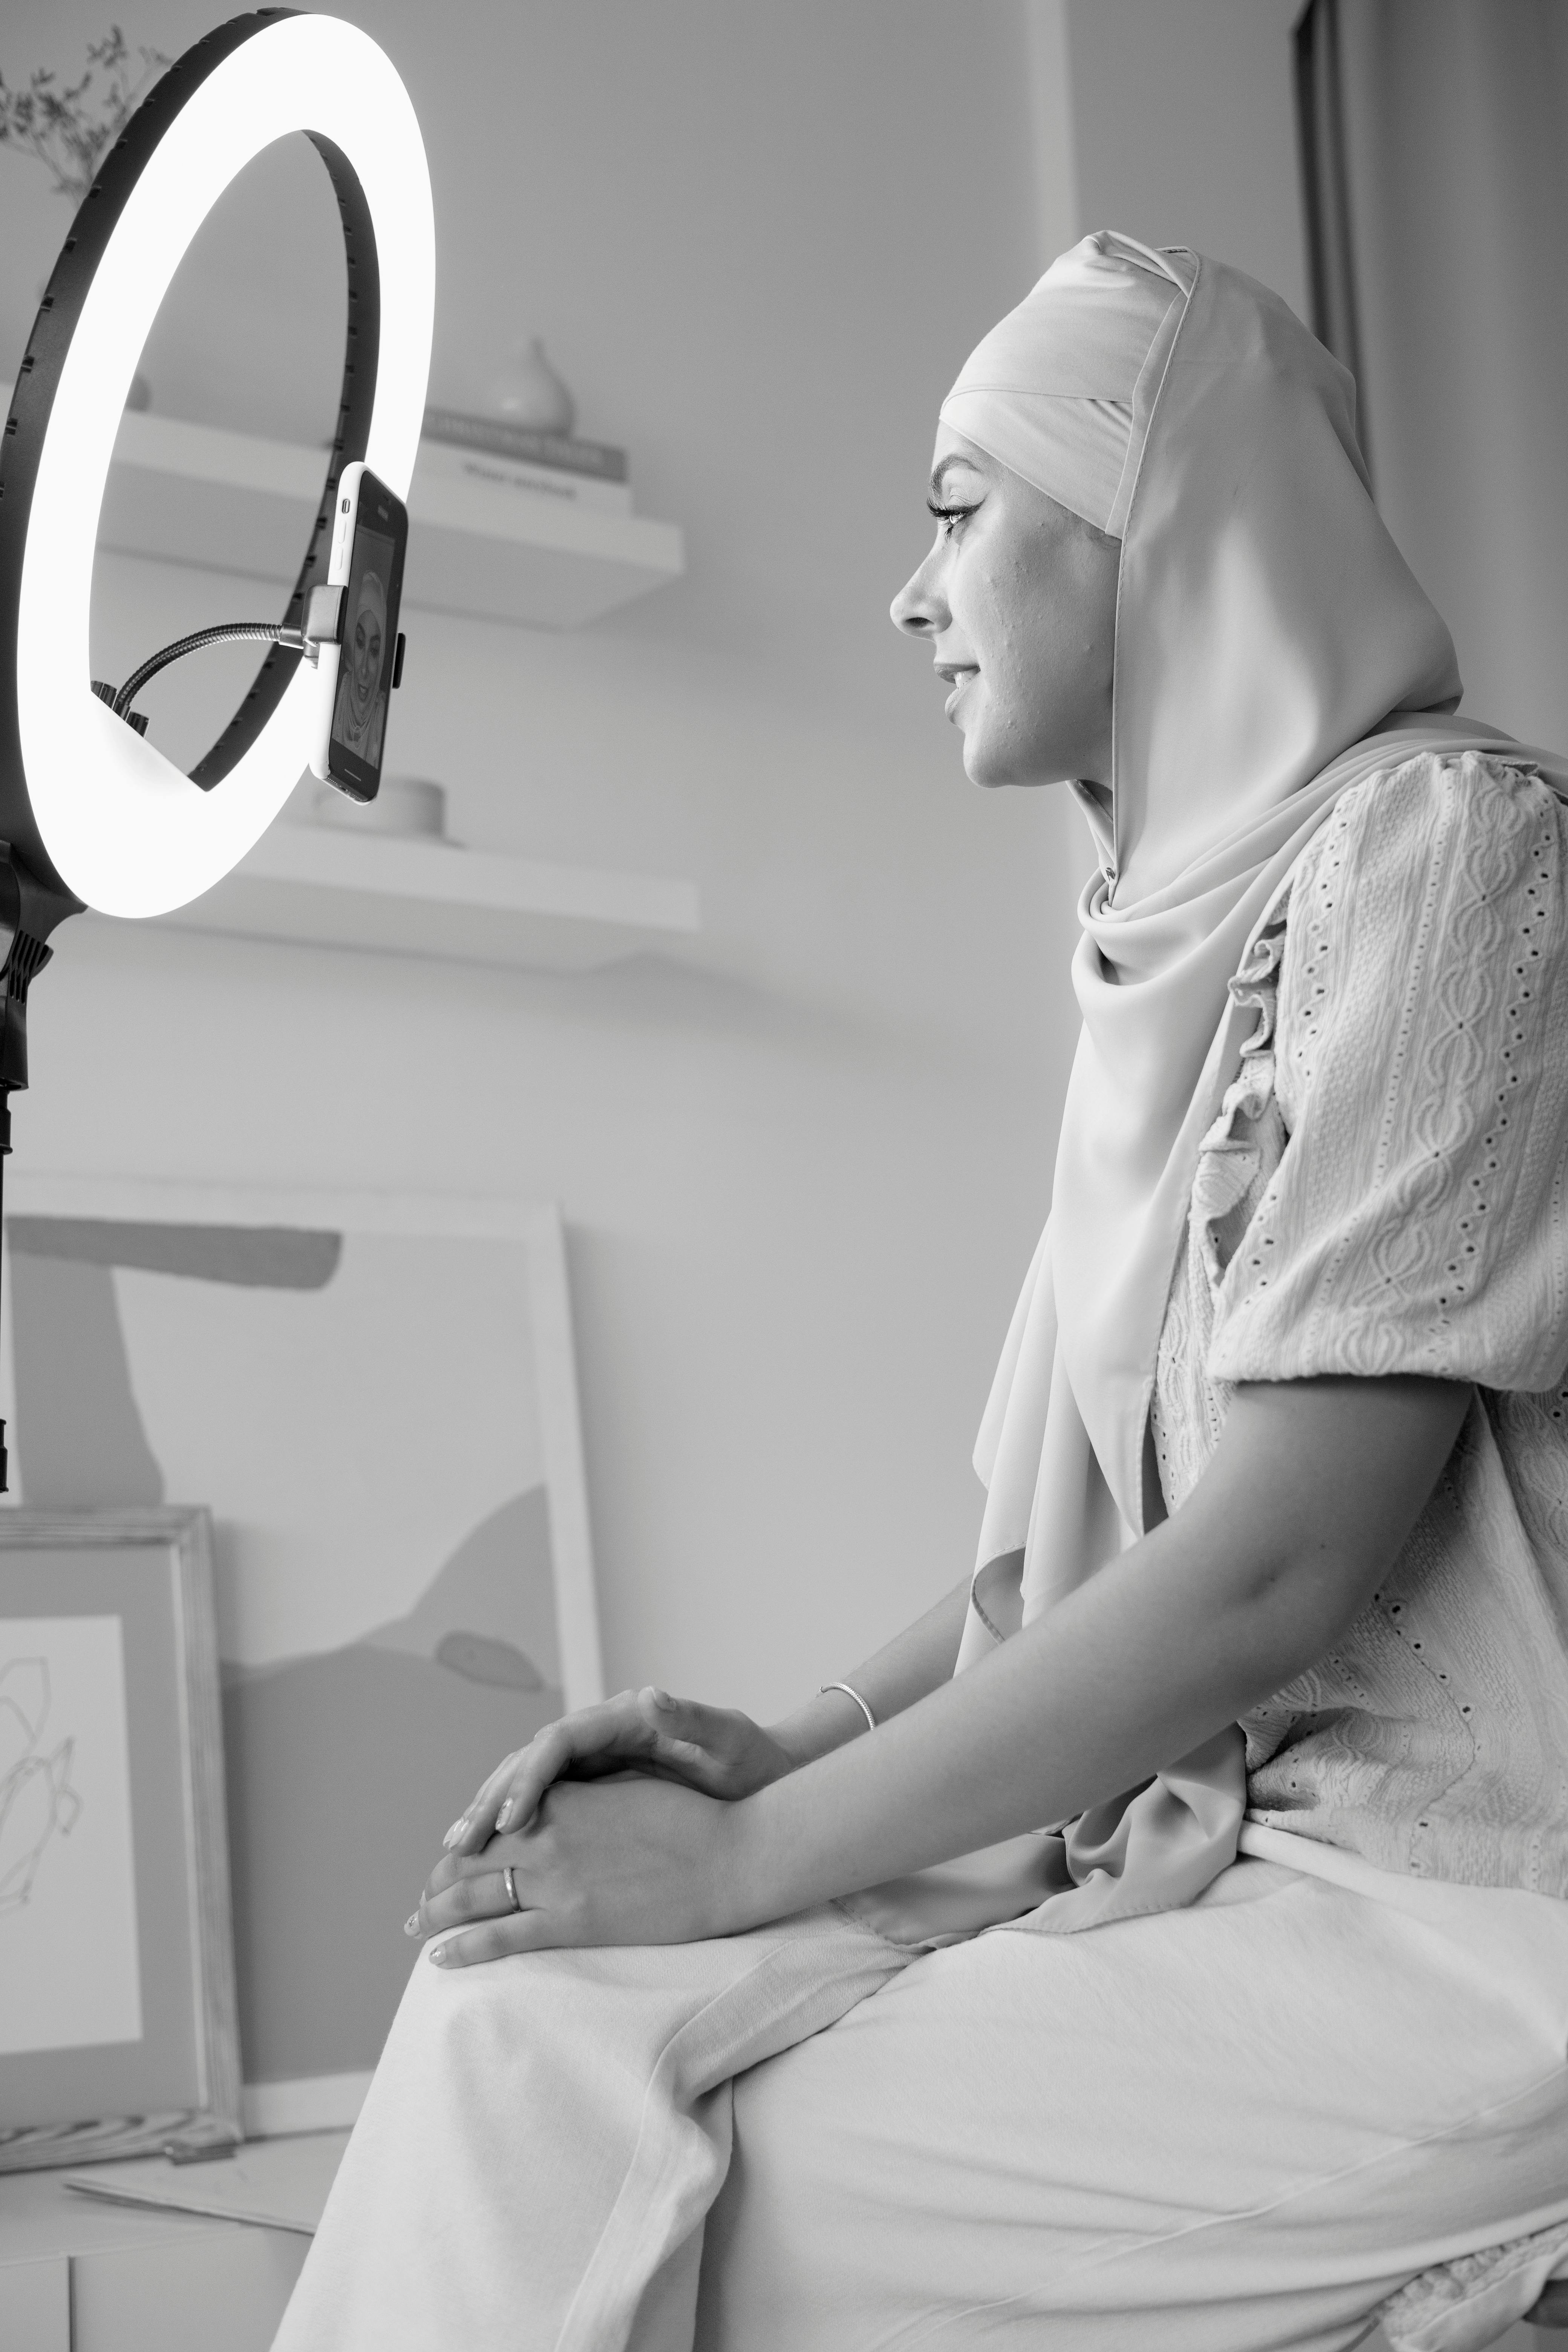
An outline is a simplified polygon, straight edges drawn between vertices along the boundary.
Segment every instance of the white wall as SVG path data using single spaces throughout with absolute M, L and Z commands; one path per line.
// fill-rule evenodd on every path
M 1464 704 L 1531 740 L 1568 744 L 1568 672 L 1561 656 L 1568 592 L 1568 442 L 1562 425 L 1562 386 L 1568 363 L 1568 279 L 1561 261 L 1568 214 L 1561 162 L 1568 124 L 1568 11 L 1553 0 L 1370 0 L 1343 13 L 1363 352 L 1362 392 L 1379 505 L 1402 550 L 1454 632 L 1467 689 Z M 1186 242 L 1248 270 L 1308 316 L 1289 37 L 1301 0 L 1032 0 L 1042 22 L 1065 27 L 1074 191 L 1080 227 L 1116 226 L 1156 243 Z M 1047 91 L 1039 114 L 1047 148 L 1060 147 Z
M 1304 319 L 1307 302 L 1290 71 L 1290 31 L 1301 0 L 1060 0 L 1066 10 L 1078 204 L 1082 228 L 1113 227 L 1156 245 L 1185 244 L 1247 271 L 1279 293 Z
M 1363 352 L 1363 387 L 1379 504 L 1415 570 L 1455 632 L 1468 708 L 1531 741 L 1568 747 L 1568 677 L 1563 652 L 1568 619 L 1568 437 L 1563 429 L 1563 382 L 1568 371 L 1568 197 L 1562 161 L 1568 136 L 1568 9 L 1554 0 L 1381 0 L 1347 16 L 1351 194 Z
M 389 765 L 444 781 L 459 838 L 544 856 L 695 876 L 709 925 L 694 952 L 576 981 L 72 924 L 33 997 L 34 1086 L 15 1119 L 20 1164 L 36 1168 L 557 1196 L 568 1215 L 608 1669 L 773 1709 L 847 1664 L 968 1567 L 979 1514 L 968 1451 L 1008 1311 L 1043 1213 L 1072 1020 L 1065 988 L 1067 880 L 1082 847 L 1039 803 L 973 792 L 921 658 L 888 627 L 885 605 L 926 541 L 921 490 L 937 401 L 971 342 L 1028 284 L 1049 250 L 1033 181 L 1023 8 L 1005 0 L 956 16 L 938 0 L 794 0 L 786 10 L 707 0 L 545 0 L 520 10 L 493 0 L 349 0 L 408 79 L 428 139 L 440 225 L 437 397 L 474 398 L 513 329 L 539 329 L 581 398 L 581 428 L 629 445 L 640 505 L 686 526 L 690 577 L 589 633 L 561 637 L 416 615 Z M 268 237 L 237 221 L 192 265 L 203 299 L 176 298 L 148 357 L 160 406 L 277 431 L 318 429 L 337 283 L 300 182 L 268 178 Z M 100 563 L 95 660 L 113 675 L 195 616 L 249 607 L 255 590 L 116 557 Z M 15 347 L 68 215 L 34 166 L 0 152 L 0 325 Z M 72 60 L 102 16 L 81 0 L 10 0 L 0 50 L 5 74 Z M 127 34 L 176 52 L 217 14 L 207 0 L 144 0 Z

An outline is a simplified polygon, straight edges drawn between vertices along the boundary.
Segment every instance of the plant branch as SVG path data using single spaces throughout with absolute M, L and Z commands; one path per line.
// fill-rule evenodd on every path
M 33 155 L 51 172 L 55 190 L 78 203 L 86 197 L 104 157 L 122 131 L 150 83 L 173 61 L 155 48 L 142 47 L 132 52 L 117 24 L 102 40 L 87 45 L 87 68 L 76 81 L 67 83 L 53 68 L 37 68 L 25 87 L 13 85 L 0 73 L 0 143 Z

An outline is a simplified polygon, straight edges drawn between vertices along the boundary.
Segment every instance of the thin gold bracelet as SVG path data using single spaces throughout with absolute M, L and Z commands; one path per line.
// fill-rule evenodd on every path
M 868 1729 L 874 1731 L 877 1727 L 877 1719 L 870 1706 L 858 1691 L 846 1682 L 837 1681 L 820 1686 L 818 1695 L 825 1695 L 830 1691 L 839 1691 L 849 1696 L 857 1705 L 865 1716 Z

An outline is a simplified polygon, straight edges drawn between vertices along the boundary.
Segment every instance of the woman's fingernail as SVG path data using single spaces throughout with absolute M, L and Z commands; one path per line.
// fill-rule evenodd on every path
M 465 1814 L 453 1823 L 445 1834 L 443 1841 L 444 1847 L 449 1849 L 460 1840 L 468 1826 L 468 1818 Z
M 670 1709 L 676 1705 L 669 1694 L 661 1688 L 656 1686 L 651 1689 L 651 1695 L 654 1704 L 663 1709 Z
M 512 1801 L 509 1799 L 500 1808 L 496 1819 L 496 1827 L 498 1831 L 504 1831 L 511 1816 L 513 1809 Z
M 407 1936 L 413 1936 L 417 1934 L 419 1930 L 419 1915 L 417 1911 L 410 1915 L 405 1922 L 404 1933 Z
M 432 1963 L 439 1965 L 445 1963 L 447 1956 L 446 1948 L 443 1944 L 430 1947 L 428 1956 Z

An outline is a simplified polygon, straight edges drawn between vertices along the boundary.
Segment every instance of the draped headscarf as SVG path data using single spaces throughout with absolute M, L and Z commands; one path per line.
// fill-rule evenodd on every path
M 1350 785 L 1418 753 L 1507 746 L 1498 730 L 1450 717 L 1461 688 L 1452 641 L 1378 517 L 1355 436 L 1353 382 L 1278 298 L 1232 269 L 1184 250 L 1157 252 L 1102 232 L 1065 254 L 967 362 L 942 411 L 944 423 L 1121 543 L 1116 625 L 1110 815 L 1078 785 L 1101 864 L 1084 891 L 1073 979 L 1084 1023 L 1066 1100 L 1049 1222 L 1012 1321 L 974 1456 L 988 1494 L 958 1672 L 1052 1605 L 1142 1531 L 1145 1437 L 1158 1343 L 1203 1136 L 1215 1117 L 1255 1016 L 1232 1004 L 1226 985 L 1302 849 Z M 1051 1924 L 1066 1929 L 1190 1900 L 1233 1858 L 1246 1795 L 1241 1734 L 1234 1726 L 1148 1784 L 1065 1826 L 1049 1865 Z M 1545 754 L 1518 751 L 1566 793 L 1568 771 Z

